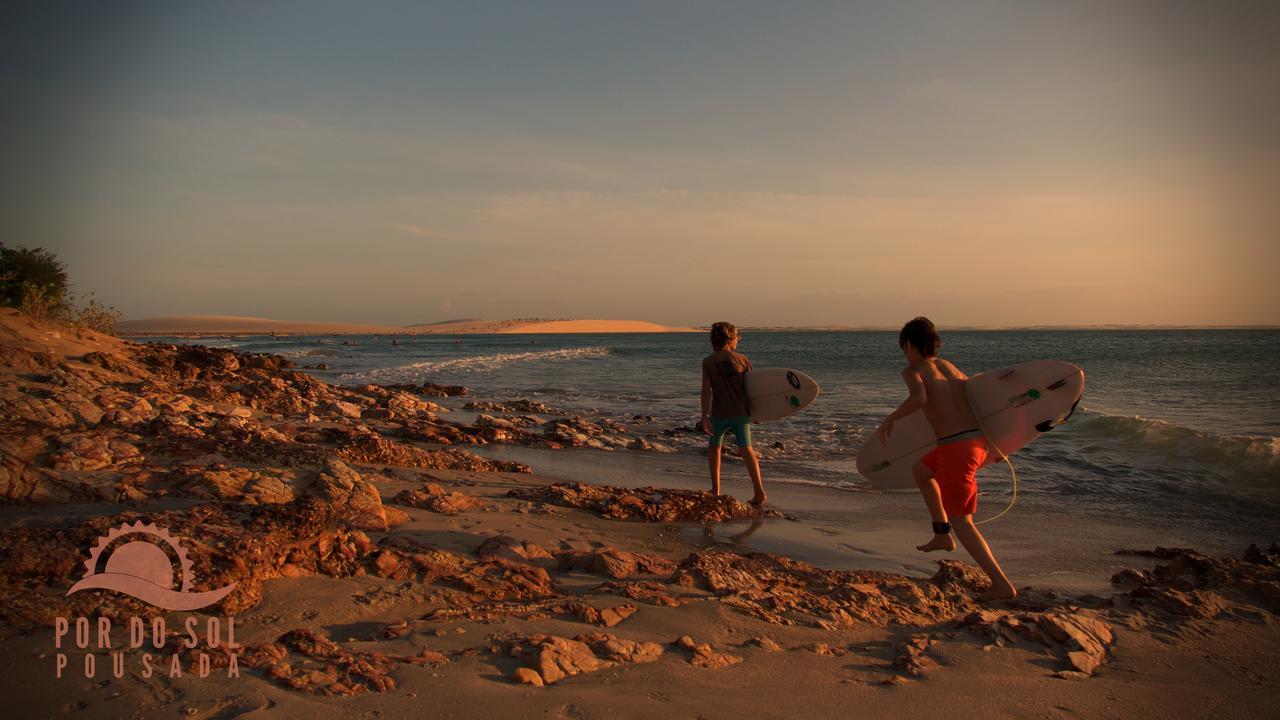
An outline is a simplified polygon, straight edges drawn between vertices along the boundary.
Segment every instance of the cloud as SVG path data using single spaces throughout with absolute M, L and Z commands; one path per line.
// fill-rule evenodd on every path
M 394 223 L 387 226 L 390 230 L 418 238 L 424 238 L 429 236 L 429 232 L 426 228 L 416 225 L 404 223 Z

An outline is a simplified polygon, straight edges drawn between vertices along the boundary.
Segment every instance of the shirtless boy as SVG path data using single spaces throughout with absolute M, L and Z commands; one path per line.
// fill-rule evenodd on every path
M 1017 590 L 1004 574 L 973 519 L 977 504 L 976 471 L 989 460 L 988 443 L 968 402 L 965 385 L 968 377 L 950 362 L 937 356 L 941 341 L 932 321 L 919 316 L 906 324 L 899 334 L 899 344 L 909 365 L 901 373 L 910 395 L 884 422 L 877 431 L 882 440 L 887 440 L 896 421 L 922 409 L 937 438 L 937 447 L 924 456 L 913 468 L 913 475 L 932 517 L 934 538 L 917 549 L 926 552 L 955 550 L 953 531 L 965 548 L 990 578 L 992 586 L 981 598 L 987 600 L 1016 598 Z

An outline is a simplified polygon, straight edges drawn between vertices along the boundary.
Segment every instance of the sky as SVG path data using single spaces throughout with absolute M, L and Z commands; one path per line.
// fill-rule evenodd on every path
M 0 22 L 0 243 L 53 250 L 66 263 L 75 290 L 116 306 L 130 319 L 193 313 L 395 325 L 463 318 L 567 317 L 633 319 L 682 324 L 894 326 L 923 313 L 942 326 L 1280 324 L 1280 130 L 1280 8 L 1275 3 L 1117 2 L 498 2 L 466 2 L 4 3 Z

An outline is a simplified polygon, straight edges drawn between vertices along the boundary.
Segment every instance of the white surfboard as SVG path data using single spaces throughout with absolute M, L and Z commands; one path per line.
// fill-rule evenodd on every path
M 763 368 L 750 370 L 744 378 L 753 421 L 770 421 L 782 419 L 795 413 L 812 403 L 819 394 L 819 387 L 811 377 L 801 372 L 785 368 Z
M 970 402 L 988 439 L 1007 455 L 1011 455 L 1045 432 L 1066 421 L 1074 411 L 1084 389 L 1084 372 L 1080 367 L 1064 361 L 1041 360 L 999 369 L 972 376 L 966 386 Z M 857 469 L 875 487 L 881 489 L 915 489 L 911 466 L 936 446 L 936 438 L 922 410 L 895 422 L 887 445 L 874 432 L 867 438 L 857 457 Z M 992 458 L 998 461 L 999 453 L 992 447 Z

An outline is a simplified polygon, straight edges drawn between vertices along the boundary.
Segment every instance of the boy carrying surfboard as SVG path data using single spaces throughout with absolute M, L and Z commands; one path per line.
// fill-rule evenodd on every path
M 720 494 L 721 451 L 724 435 L 731 429 L 754 486 L 754 496 L 750 502 L 757 507 L 762 507 L 766 500 L 758 459 L 752 447 L 750 428 L 752 421 L 745 379 L 746 373 L 752 369 L 751 362 L 745 355 L 735 352 L 740 336 L 735 326 L 727 322 L 717 322 L 711 326 L 710 339 L 714 352 L 702 360 L 701 422 L 702 430 L 710 435 L 708 455 L 712 494 Z
M 937 439 L 937 447 L 922 457 L 913 467 L 912 474 L 930 512 L 934 535 L 931 541 L 917 547 L 922 551 L 954 551 L 952 532 L 992 581 L 991 588 L 982 596 L 983 600 L 1011 599 L 1017 596 L 1017 590 L 1004 574 L 973 519 L 977 504 L 976 471 L 990 460 L 988 443 L 969 402 L 965 385 L 969 377 L 950 362 L 936 355 L 942 342 L 932 321 L 919 316 L 902 327 L 898 343 L 909 365 L 901 373 L 910 395 L 875 431 L 886 444 L 896 421 L 922 410 Z

